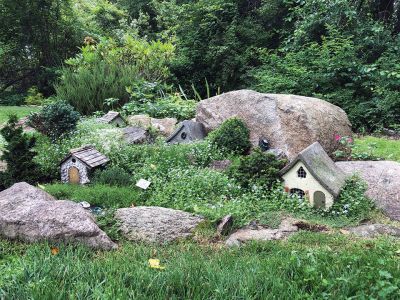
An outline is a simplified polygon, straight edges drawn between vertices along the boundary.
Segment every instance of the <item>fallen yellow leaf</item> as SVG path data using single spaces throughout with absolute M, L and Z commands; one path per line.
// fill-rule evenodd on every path
M 160 265 L 160 260 L 158 259 L 151 259 L 147 260 L 149 261 L 150 268 L 158 269 L 163 270 L 165 269 L 165 267 Z
M 52 247 L 51 250 L 51 254 L 53 255 L 57 255 L 59 252 L 60 251 L 58 247 Z

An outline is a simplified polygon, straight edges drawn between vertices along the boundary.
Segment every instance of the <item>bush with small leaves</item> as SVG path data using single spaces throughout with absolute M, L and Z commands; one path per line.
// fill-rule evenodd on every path
M 219 128 L 214 131 L 210 133 L 209 138 L 210 142 L 218 148 L 224 151 L 229 153 L 240 154 L 245 154 L 249 151 L 251 147 L 250 139 L 250 132 L 243 121 L 237 118 L 232 118 L 225 121 Z
M 69 104 L 63 101 L 58 101 L 44 107 L 40 112 L 31 114 L 29 117 L 29 124 L 40 132 L 50 137 L 53 141 L 57 140 L 62 136 L 74 130 L 80 118 L 80 114 L 74 110 L 74 108 Z
M 130 186 L 132 183 L 132 176 L 127 172 L 123 169 L 117 166 L 113 166 L 104 170 L 100 170 L 96 171 L 94 175 L 93 182 L 99 184 L 104 184 L 112 186 Z
M 257 149 L 248 156 L 241 157 L 231 165 L 227 171 L 229 176 L 236 179 L 245 189 L 255 185 L 263 186 L 269 189 L 280 179 L 279 170 L 284 167 L 286 160 L 278 160 L 273 154 L 261 152 L 262 151 Z

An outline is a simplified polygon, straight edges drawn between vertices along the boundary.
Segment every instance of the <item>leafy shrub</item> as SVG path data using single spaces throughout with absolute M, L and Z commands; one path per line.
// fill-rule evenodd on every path
M 338 149 L 333 154 L 336 160 L 379 160 L 380 158 L 373 154 L 373 150 L 376 148 L 376 144 L 372 143 L 368 144 L 368 152 L 360 150 L 358 146 L 354 142 L 354 141 L 351 137 L 335 135 L 335 139 L 339 146 Z
M 269 189 L 280 179 L 279 172 L 285 165 L 286 161 L 281 160 L 277 160 L 273 154 L 263 152 L 258 149 L 248 156 L 241 157 L 231 165 L 227 171 L 228 175 L 236 179 L 243 187 L 248 188 L 252 185 L 257 184 L 255 185 L 263 186 Z
M 251 149 L 251 144 L 249 139 L 250 135 L 249 129 L 248 129 L 243 121 L 237 118 L 231 118 L 222 123 L 219 128 L 210 133 L 209 138 L 210 142 L 220 149 L 229 153 L 241 154 L 245 154 Z
M 66 61 L 68 66 L 63 68 L 61 80 L 55 88 L 58 96 L 71 104 L 82 114 L 89 114 L 96 111 L 102 111 L 108 106 L 104 101 L 111 98 L 119 99 L 119 102 L 114 104 L 117 108 L 128 102 L 130 97 L 127 88 L 137 85 L 142 86 L 146 81 L 155 82 L 161 82 L 169 77 L 169 71 L 167 66 L 173 56 L 174 49 L 171 43 L 153 42 L 149 42 L 126 35 L 121 42 L 122 45 L 110 39 L 103 39 L 99 43 L 94 45 L 90 44 L 83 47 L 81 53 L 75 57 Z
M 22 128 L 17 126 L 18 119 L 16 115 L 12 115 L 9 119 L 7 125 L 0 131 L 2 135 L 7 143 L 4 152 L 1 157 L 7 164 L 7 170 L 0 177 L 0 187 L 5 188 L 14 183 L 24 181 L 33 184 L 37 183 L 41 178 L 38 166 L 33 160 L 36 153 L 33 151 L 36 141 L 34 137 L 29 137 L 25 134 L 23 132 Z
M 347 179 L 346 184 L 343 188 L 338 198 L 328 212 L 333 216 L 340 216 L 342 215 L 347 217 L 352 218 L 356 217 L 361 220 L 361 219 L 365 218 L 374 206 L 373 202 L 368 198 L 364 195 L 367 189 L 367 184 L 359 178 L 354 176 Z
M 63 101 L 58 101 L 44 107 L 40 112 L 31 114 L 29 118 L 29 121 L 32 127 L 36 129 L 40 132 L 50 137 L 54 141 L 58 139 L 62 136 L 70 132 L 75 129 L 80 117 L 79 113 L 75 111 L 73 107 L 67 103 Z
M 32 87 L 28 90 L 27 95 L 27 96 L 25 99 L 25 103 L 28 105 L 42 105 L 45 100 L 43 94 L 38 91 L 37 87 Z
M 94 177 L 92 181 L 97 184 L 103 184 L 113 186 L 127 186 L 131 185 L 132 181 L 132 176 L 123 169 L 117 166 L 114 166 L 107 168 L 104 170 L 99 170 L 95 172 Z

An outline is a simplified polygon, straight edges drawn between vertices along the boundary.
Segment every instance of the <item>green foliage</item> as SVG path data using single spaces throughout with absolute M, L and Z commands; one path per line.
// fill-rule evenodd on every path
M 43 94 L 38 91 L 37 87 L 32 87 L 28 90 L 27 95 L 27 96 L 25 99 L 25 104 L 30 105 L 41 105 L 44 103 L 45 99 L 43 96 Z
M 173 93 L 171 87 L 155 83 L 145 82 L 140 82 L 126 89 L 130 95 L 129 102 L 123 106 L 123 110 L 128 114 L 146 114 L 152 117 L 157 118 L 174 117 L 180 120 L 192 119 L 195 115 L 196 102 L 192 100 L 183 99 L 180 93 L 177 92 Z
M 261 66 L 248 72 L 248 84 L 258 91 L 265 92 L 288 93 L 319 97 L 343 108 L 347 113 L 355 129 L 371 131 L 383 126 L 387 127 L 400 122 L 400 114 L 398 107 L 399 91 L 394 87 L 399 84 L 399 58 L 398 37 L 390 33 L 391 29 L 368 12 L 365 2 L 356 7 L 351 1 L 343 0 L 335 0 L 328 3 L 324 1 L 308 1 L 292 11 L 289 15 L 296 23 L 296 29 L 290 33 L 278 51 L 272 51 L 266 48 L 260 49 Z
M 400 162 L 400 140 L 394 140 L 382 137 L 364 136 L 355 140 L 355 146 L 352 153 L 357 156 L 363 155 L 365 153 L 372 157 L 379 158 L 387 160 L 392 160 Z
M 34 113 L 29 116 L 29 124 L 40 132 L 51 138 L 52 141 L 54 141 L 65 135 L 69 133 L 75 129 L 80 117 L 79 113 L 75 111 L 73 107 L 67 103 L 63 101 L 57 101 L 44 107 L 40 112 Z
M 8 91 L 17 94 L 23 93 L 32 86 L 37 86 L 40 92 L 48 97 L 53 91 L 53 84 L 57 76 L 57 69 L 66 58 L 74 54 L 81 39 L 81 30 L 72 9 L 70 0 L 45 0 L 41 1 L 31 0 L 22 0 L 17 2 L 12 0 L 1 0 L 0 6 L 0 92 Z
M 33 151 L 36 141 L 34 137 L 29 137 L 25 134 L 23 134 L 22 128 L 17 126 L 17 122 L 18 120 L 16 115 L 11 115 L 5 127 L 0 130 L 1 134 L 7 143 L 4 152 L 1 157 L 7 164 L 7 171 L 3 172 L 0 177 L 0 189 L 4 189 L 14 183 L 24 181 L 33 184 L 37 183 L 41 178 L 38 166 L 33 160 L 36 153 Z
M 250 132 L 243 121 L 237 118 L 231 118 L 222 123 L 220 127 L 213 131 L 209 136 L 210 142 L 218 148 L 229 153 L 245 154 L 249 151 L 251 147 L 250 139 Z
M 264 186 L 267 189 L 271 189 L 280 179 L 279 172 L 285 165 L 287 161 L 277 160 L 273 154 L 265 153 L 258 149 L 249 155 L 241 157 L 231 165 L 227 171 L 228 175 L 236 179 L 240 183 L 242 187 L 248 188 L 254 185 Z
M 129 207 L 132 205 L 143 204 L 146 198 L 146 194 L 137 188 L 121 187 L 99 184 L 93 184 L 85 186 L 62 184 L 55 184 L 51 185 L 46 185 L 44 190 L 58 199 L 67 199 L 78 202 L 85 201 L 89 202 L 93 206 L 98 206 L 104 208 L 118 208 Z
M 334 203 L 330 210 L 329 209 L 329 213 L 334 216 L 344 215 L 350 218 L 356 217 L 361 220 L 366 217 L 370 213 L 374 206 L 372 201 L 364 195 L 367 189 L 367 184 L 363 181 L 356 177 L 351 177 L 347 179 L 346 184 L 343 188 L 338 199 Z
M 116 106 L 121 106 L 129 101 L 129 88 L 131 85 L 146 84 L 146 81 L 156 82 L 165 80 L 169 75 L 168 65 L 173 56 L 174 48 L 171 43 L 153 42 L 148 42 L 144 40 L 132 38 L 131 36 L 125 36 L 121 45 L 110 39 L 102 39 L 99 43 L 94 45 L 90 44 L 82 48 L 80 54 L 73 58 L 67 61 L 68 66 L 63 68 L 61 80 L 56 87 L 57 95 L 71 104 L 82 114 L 89 114 L 93 112 L 106 109 L 104 100 L 111 98 L 120 99 Z
M 0 296 L 6 299 L 10 296 L 20 299 L 41 299 L 68 298 L 72 294 L 78 298 L 159 299 L 268 299 L 278 295 L 283 299 L 310 298 L 354 298 L 397 299 L 400 273 L 398 266 L 398 242 L 386 239 L 364 240 L 357 240 L 341 235 L 303 232 L 294 236 L 285 241 L 276 241 L 264 243 L 252 243 L 238 249 L 221 249 L 214 245 L 200 245 L 193 243 L 179 243 L 167 246 L 142 245 L 122 242 L 118 251 L 99 253 L 82 246 L 77 247 L 57 244 L 60 251 L 58 255 L 52 256 L 49 251 L 54 244 L 42 243 L 27 246 L 22 244 L 0 240 L 0 248 L 4 254 L 2 258 L 2 271 L 0 275 Z M 166 268 L 162 271 L 149 268 L 148 258 L 158 258 Z
M 132 179 L 130 174 L 123 169 L 117 166 L 114 166 L 107 168 L 104 170 L 97 170 L 94 175 L 94 177 L 92 181 L 97 184 L 103 184 L 113 186 L 128 186 L 132 184 Z

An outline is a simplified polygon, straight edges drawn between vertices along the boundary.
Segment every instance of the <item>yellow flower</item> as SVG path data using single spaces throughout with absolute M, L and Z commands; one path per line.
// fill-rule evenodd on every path
M 165 268 L 165 267 L 160 265 L 160 260 L 158 259 L 150 259 L 148 260 L 150 268 L 162 270 L 166 269 Z

